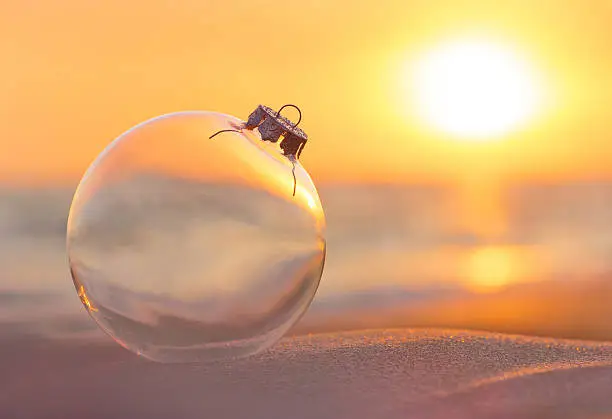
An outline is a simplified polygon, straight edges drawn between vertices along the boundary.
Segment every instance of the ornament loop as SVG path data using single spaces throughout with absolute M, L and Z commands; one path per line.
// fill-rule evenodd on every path
M 277 118 L 279 117 L 282 110 L 287 107 L 292 107 L 297 110 L 299 114 L 299 118 L 297 122 L 293 125 L 293 128 L 297 127 L 301 121 L 302 117 L 302 114 L 300 109 L 298 106 L 291 104 L 286 104 L 280 108 L 277 112 L 276 116 Z

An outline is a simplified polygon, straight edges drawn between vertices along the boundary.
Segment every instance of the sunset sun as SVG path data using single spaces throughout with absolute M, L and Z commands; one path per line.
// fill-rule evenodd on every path
M 533 70 L 514 51 L 499 44 L 483 41 L 459 41 L 440 45 L 421 56 L 411 70 L 412 94 L 421 117 L 430 127 L 464 140 L 485 141 L 510 132 L 528 122 L 538 109 L 540 104 L 540 86 L 536 83 Z

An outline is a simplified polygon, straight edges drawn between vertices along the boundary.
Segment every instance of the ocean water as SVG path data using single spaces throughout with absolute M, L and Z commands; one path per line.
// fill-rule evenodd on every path
M 465 228 L 456 209 L 457 193 L 449 186 L 323 185 L 320 192 L 327 219 L 327 261 L 321 284 L 313 305 L 292 333 L 308 333 L 369 327 L 420 326 L 456 327 L 560 337 L 612 340 L 612 219 L 608 216 L 612 201 L 612 183 L 577 183 L 550 185 L 519 185 L 505 191 L 505 232 L 493 237 L 483 237 Z M 72 188 L 20 189 L 5 187 L 0 192 L 0 329 L 8 333 L 72 336 L 100 335 L 80 303 L 70 277 L 65 252 L 65 225 L 72 194 Z

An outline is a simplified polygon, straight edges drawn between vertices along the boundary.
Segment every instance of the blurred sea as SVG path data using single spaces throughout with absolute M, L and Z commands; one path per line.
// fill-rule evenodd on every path
M 319 292 L 310 310 L 295 328 L 294 333 L 405 326 L 412 327 L 449 327 L 585 339 L 612 339 L 612 218 L 609 214 L 612 203 L 612 184 L 604 183 L 517 185 L 504 191 L 504 232 L 491 237 L 483 237 L 470 231 L 459 220 L 456 191 L 446 186 L 326 185 L 319 189 L 327 217 L 328 257 Z M 0 190 L 0 336 L 19 334 L 39 334 L 52 337 L 101 335 L 82 307 L 70 279 L 65 252 L 65 226 L 73 189 L 20 189 L 5 187 Z

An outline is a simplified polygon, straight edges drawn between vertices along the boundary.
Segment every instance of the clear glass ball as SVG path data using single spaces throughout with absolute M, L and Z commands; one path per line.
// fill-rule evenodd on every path
M 316 189 L 309 175 L 297 160 L 283 156 L 277 144 L 262 142 L 257 129 L 222 133 L 209 140 L 211 135 L 220 130 L 237 128 L 243 122 L 234 117 L 214 112 L 193 111 L 164 115 L 145 122 L 124 133 L 108 146 L 89 168 L 78 186 L 71 206 L 67 231 L 67 247 L 72 277 L 78 294 L 88 312 L 101 328 L 124 347 L 149 359 L 161 362 L 197 362 L 244 357 L 264 350 L 281 338 L 304 314 L 316 293 L 325 262 L 325 217 Z M 297 183 L 294 197 L 293 169 Z

